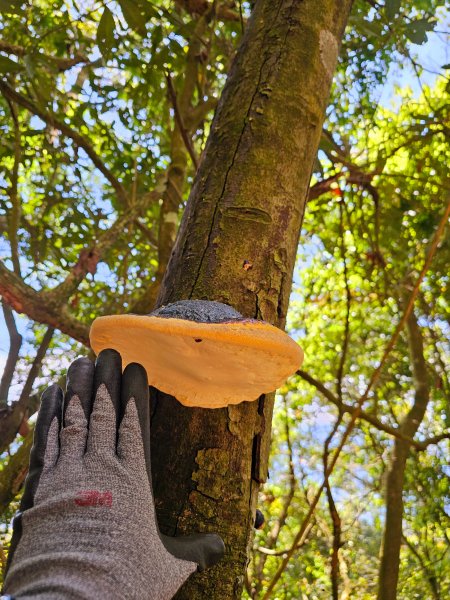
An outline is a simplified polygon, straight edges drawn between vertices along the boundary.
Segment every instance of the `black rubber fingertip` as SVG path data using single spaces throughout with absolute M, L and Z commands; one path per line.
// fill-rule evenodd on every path
M 176 537 L 173 537 L 160 534 L 160 538 L 167 550 L 173 555 L 178 558 L 196 563 L 198 566 L 197 570 L 201 572 L 217 564 L 223 557 L 225 553 L 225 545 L 222 539 L 219 535 L 211 533 L 202 533 Z
M 120 400 L 122 373 L 122 361 L 119 352 L 113 349 L 105 349 L 99 353 L 95 364 L 94 385 L 94 398 L 99 387 L 103 384 L 105 385 L 115 408 L 118 424 L 120 411 Z
M 255 530 L 256 529 L 262 529 L 265 523 L 265 518 L 262 512 L 258 509 L 256 509 L 254 525 Z
M 68 369 L 67 375 L 68 379 L 74 371 L 81 370 L 90 369 L 93 364 L 92 360 L 85 356 L 83 356 L 74 360 L 71 364 Z
M 120 353 L 116 350 L 111 348 L 108 348 L 101 351 L 98 355 L 95 363 L 96 367 L 101 363 L 111 363 L 114 361 L 121 362 L 121 357 Z
M 42 459 L 42 465 L 46 447 L 48 432 L 55 416 L 58 420 L 60 426 L 62 418 L 63 394 L 62 390 L 57 384 L 53 384 L 43 392 L 36 422 L 33 444 L 30 461 L 36 458 Z
M 106 349 L 101 351 L 96 360 L 95 365 L 94 386 L 96 391 L 102 383 L 106 385 L 110 394 L 115 393 L 120 389 L 122 370 L 122 362 L 120 354 L 116 350 L 110 349 Z
M 66 392 L 64 402 L 63 414 L 65 415 L 68 403 L 72 397 L 76 395 L 80 399 L 86 418 L 88 420 L 92 409 L 92 403 L 95 365 L 88 357 L 82 357 L 75 360 L 70 366 L 67 373 L 67 377 Z
M 205 560 L 203 565 L 199 565 L 198 570 L 201 571 L 209 568 L 213 566 L 219 562 L 223 557 L 225 553 L 226 548 L 224 543 L 222 539 L 219 535 L 215 534 L 205 534 L 205 545 L 207 546 L 207 550 L 205 553 Z
M 122 378 L 121 403 L 121 419 L 125 412 L 127 404 L 130 398 L 134 398 L 138 415 L 141 431 L 148 477 L 151 484 L 150 428 L 150 411 L 149 390 L 147 376 L 146 372 L 143 366 L 137 363 L 130 363 L 125 369 Z
M 122 383 L 122 389 L 125 391 L 129 398 L 134 397 L 137 402 L 140 399 L 145 399 L 148 404 L 149 393 L 148 386 L 147 374 L 143 366 L 137 363 L 129 363 L 123 372 Z

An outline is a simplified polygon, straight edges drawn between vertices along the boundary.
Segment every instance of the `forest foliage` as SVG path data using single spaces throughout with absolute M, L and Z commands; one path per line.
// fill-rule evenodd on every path
M 441 0 L 356 0 L 344 38 L 302 227 L 287 329 L 306 351 L 303 369 L 277 393 L 269 480 L 261 491 L 259 506 L 267 521 L 256 534 L 246 579 L 246 596 L 253 598 L 375 598 L 385 575 L 379 548 L 399 548 L 398 599 L 444 599 L 450 593 L 449 364 L 449 236 L 444 227 L 449 207 L 450 122 L 448 64 L 429 74 L 422 63 L 421 45 L 442 35 L 446 25 Z M 0 0 L 0 279 L 4 316 L 11 339 L 1 338 L 0 350 L 9 354 L 0 386 L 0 489 L 2 561 L 9 545 L 9 522 L 19 497 L 39 394 L 48 383 L 59 380 L 72 359 L 90 352 L 86 344 L 90 322 L 98 315 L 125 312 L 151 312 L 223 85 L 253 3 L 197 0 L 40 1 Z M 312 516 L 304 520 L 356 408 L 359 412 Z M 407 307 L 412 309 L 391 350 L 385 352 Z M 397 521 L 399 508 L 402 530 L 386 526 L 386 510 Z M 405 84 L 396 88 L 392 83 L 395 73 Z M 367 387 L 382 360 L 377 381 Z M 405 454 L 404 469 L 393 457 Z

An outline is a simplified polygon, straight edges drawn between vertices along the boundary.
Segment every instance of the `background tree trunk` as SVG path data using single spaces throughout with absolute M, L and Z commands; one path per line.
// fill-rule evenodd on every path
M 315 159 L 339 46 L 352 0 L 262 0 L 257 2 L 221 98 L 201 165 L 197 174 L 158 301 L 159 305 L 187 298 L 218 300 L 232 305 L 248 317 L 261 318 L 284 328 L 299 234 L 313 164 Z M 156 398 L 152 419 L 152 457 L 154 488 L 160 522 L 165 533 L 216 530 L 226 541 L 226 556 L 217 568 L 192 578 L 178 594 L 178 598 L 240 598 L 259 484 L 266 479 L 273 401 L 273 395 L 222 410 L 187 409 L 170 397 Z
M 406 465 L 410 449 L 410 442 L 396 437 L 387 476 L 386 491 L 386 513 L 380 570 L 378 600 L 396 600 L 402 538 L 403 502 L 403 489 Z M 400 425 L 400 431 L 412 439 L 415 435 L 424 417 L 430 396 L 430 388 L 426 362 L 424 357 L 423 338 L 415 313 L 412 311 L 407 321 L 407 329 L 412 371 L 415 391 L 413 405 L 404 418 Z

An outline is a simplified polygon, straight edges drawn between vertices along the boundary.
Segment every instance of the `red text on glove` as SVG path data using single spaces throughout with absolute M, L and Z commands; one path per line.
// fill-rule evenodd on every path
M 78 496 L 75 499 L 75 504 L 79 506 L 89 506 L 94 507 L 101 506 L 112 507 L 112 495 L 111 491 L 106 491 L 102 492 L 97 490 L 85 490 L 80 492 Z

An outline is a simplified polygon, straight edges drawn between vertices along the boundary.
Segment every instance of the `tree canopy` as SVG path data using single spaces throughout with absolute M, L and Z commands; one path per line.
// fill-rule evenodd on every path
M 267 522 L 256 534 L 245 584 L 247 597 L 260 598 L 418 598 L 444 599 L 450 589 L 449 471 L 448 274 L 449 239 L 444 227 L 449 215 L 449 64 L 430 77 L 419 46 L 445 34 L 444 0 L 356 0 L 345 32 L 302 225 L 287 328 L 305 349 L 305 366 L 277 393 L 269 481 L 261 490 L 259 506 Z M 193 0 L 147 0 L 30 2 L 0 0 L 0 131 L 0 291 L 8 334 L 0 349 L 9 353 L 0 387 L 0 503 L 3 513 L 0 537 L 6 551 L 9 538 L 8 524 L 24 478 L 38 394 L 79 354 L 88 354 L 88 327 L 95 316 L 120 312 L 149 312 L 153 308 L 196 171 L 201 164 L 213 114 L 254 3 Z M 393 72 L 406 73 L 406 84 L 396 90 L 391 82 Z M 327 472 L 338 448 L 340 455 L 331 473 Z M 313 511 L 315 496 L 323 483 L 324 491 Z M 399 569 L 388 569 L 398 556 Z M 382 97 L 386 84 L 391 97 Z

